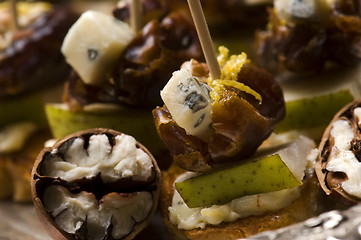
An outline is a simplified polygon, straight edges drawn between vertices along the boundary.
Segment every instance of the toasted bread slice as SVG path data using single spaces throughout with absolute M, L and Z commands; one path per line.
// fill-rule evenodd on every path
M 176 166 L 172 165 L 168 171 L 163 172 L 163 178 L 160 202 L 161 213 L 166 227 L 169 234 L 172 239 L 195 239 L 199 240 L 214 239 L 222 240 L 223 239 L 231 239 L 244 238 L 264 231 L 277 229 L 283 227 L 299 222 L 303 221 L 311 217 L 316 216 L 325 211 L 330 209 L 329 204 L 326 204 L 325 196 L 321 190 L 315 177 L 313 171 L 306 175 L 306 179 L 302 188 L 301 196 L 289 206 L 283 209 L 258 216 L 252 216 L 236 220 L 235 222 L 229 223 L 223 223 L 215 226 L 213 225 L 207 225 L 205 229 L 198 229 L 188 230 L 178 229 L 178 227 L 170 222 L 168 208 L 171 204 L 174 190 L 174 182 L 177 176 L 185 171 Z

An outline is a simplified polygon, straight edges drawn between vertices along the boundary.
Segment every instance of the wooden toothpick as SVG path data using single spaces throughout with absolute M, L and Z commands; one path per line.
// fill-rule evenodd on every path
M 142 19 L 141 15 L 142 11 L 142 7 L 141 0 L 131 0 L 130 3 L 130 25 L 134 31 L 134 32 L 138 32 L 141 29 L 142 25 Z
M 211 77 L 214 79 L 219 79 L 221 74 L 221 73 L 215 50 L 213 44 L 209 31 L 203 11 L 199 0 L 187 0 L 191 13 L 194 22 L 204 55 L 210 71 Z
M 16 6 L 16 0 L 9 0 L 9 5 L 10 5 L 12 21 L 11 20 L 12 24 L 12 29 L 13 31 L 17 31 L 19 28 L 18 18 L 18 14 Z

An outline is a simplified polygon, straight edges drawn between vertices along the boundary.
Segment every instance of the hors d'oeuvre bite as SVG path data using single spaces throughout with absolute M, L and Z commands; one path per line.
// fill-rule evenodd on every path
M 205 171 L 218 164 L 231 161 L 237 161 L 253 154 L 264 139 L 268 137 L 274 127 L 284 116 L 284 103 L 282 91 L 271 75 L 249 64 L 245 54 L 229 56 L 227 48 L 220 48 L 221 52 L 219 59 L 222 70 L 221 79 L 208 79 L 209 75 L 207 67 L 193 60 L 183 65 L 182 69 L 174 73 L 172 77 L 161 93 L 165 106 L 154 109 L 153 114 L 159 135 L 178 163 L 186 169 L 196 171 Z
M 361 18 L 358 1 L 345 1 L 341 0 L 323 1 L 293 1 L 275 0 L 273 9 L 269 10 L 270 18 L 266 30 L 257 32 L 256 37 L 258 61 L 259 65 L 275 73 L 275 77 L 282 87 L 286 104 L 286 115 L 284 120 L 274 129 L 277 134 L 272 136 L 283 137 L 285 132 L 292 131 L 292 134 L 305 134 L 319 142 L 327 125 L 334 115 L 346 104 L 361 96 L 360 65 L 360 52 L 358 46 L 360 42 L 360 31 L 353 27 L 360 24 Z
M 109 103 L 145 107 L 154 106 L 160 103 L 159 91 L 167 82 L 172 72 L 188 59 L 193 58 L 202 60 L 203 56 L 191 18 L 183 12 L 173 12 L 161 19 L 154 19 L 148 23 L 137 33 L 126 23 L 106 14 L 92 11 L 84 13 L 73 29 L 67 36 L 62 48 L 67 60 L 72 66 L 77 76 L 72 76 L 67 84 L 64 98 L 71 107 L 76 109 L 91 103 Z M 98 19 L 109 19 L 90 33 L 88 31 L 88 24 L 96 18 L 90 15 L 96 15 Z M 87 36 L 102 30 L 107 37 L 101 35 Z M 83 47 L 76 52 L 72 50 L 79 46 Z M 76 102 L 80 106 L 73 106 Z M 119 47 L 115 47 L 118 41 Z M 87 19 L 83 23 L 82 19 Z
M 310 0 L 304 1 L 290 0 L 275 0 L 273 9 L 270 12 L 269 23 L 265 31 L 261 31 L 256 34 L 257 50 L 257 54 L 259 57 L 259 64 L 271 71 L 276 71 L 288 70 L 298 72 L 319 71 L 330 62 L 334 62 L 343 65 L 351 65 L 360 62 L 360 32 L 359 27 L 361 22 L 360 5 L 358 1 L 337 0 L 327 1 L 316 1 Z
M 124 132 L 135 136 L 154 152 L 164 151 L 164 146 L 160 141 L 155 130 L 151 114 L 151 109 L 161 102 L 159 92 L 164 86 L 174 70 L 178 69 L 186 59 L 193 58 L 201 60 L 203 57 L 193 24 L 189 16 L 181 12 L 172 12 L 160 20 L 154 19 L 146 24 L 139 32 L 135 32 L 128 24 L 110 15 L 93 11 L 83 13 L 67 35 L 62 47 L 63 52 L 67 60 L 73 66 L 73 71 L 65 85 L 63 99 L 65 106 L 51 105 L 47 106 L 48 117 L 56 138 L 62 137 L 77 130 L 95 127 L 107 127 L 120 130 Z
M 97 240 L 112 239 L 132 239 L 147 226 L 154 214 L 157 207 L 160 190 L 160 183 L 161 177 L 159 168 L 152 154 L 140 143 L 134 137 L 109 129 L 88 129 L 68 136 L 60 140 L 51 147 L 44 148 L 39 154 L 32 170 L 32 194 L 34 205 L 40 220 L 51 237 L 58 239 L 92 239 Z
M 221 48 L 218 58 L 221 69 L 221 79 L 210 79 L 206 65 L 192 60 L 184 64 L 180 70 L 175 72 L 161 93 L 164 105 L 153 110 L 154 121 L 159 135 L 170 151 L 173 157 L 173 163 L 169 170 L 163 172 L 163 183 L 160 201 L 163 218 L 170 236 L 175 239 L 216 239 L 229 238 L 233 239 L 247 237 L 263 231 L 275 229 L 305 220 L 326 210 L 326 205 L 321 204 L 323 196 L 313 172 L 313 164 L 316 157 L 314 141 L 303 136 L 275 145 L 270 148 L 256 151 L 284 116 L 284 101 L 281 89 L 272 76 L 265 71 L 251 65 L 245 54 L 230 56 L 225 48 Z

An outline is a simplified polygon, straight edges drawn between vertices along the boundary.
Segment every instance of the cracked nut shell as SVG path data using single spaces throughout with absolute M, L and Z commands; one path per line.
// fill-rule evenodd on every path
M 354 112 L 355 108 L 361 107 L 361 99 L 357 99 L 342 108 L 334 117 L 326 129 L 322 137 L 319 147 L 318 146 L 319 154 L 315 166 L 315 171 L 317 175 L 320 185 L 326 194 L 345 205 L 353 205 L 359 203 L 361 199 L 351 194 L 345 190 L 342 184 L 350 178 L 344 171 L 330 171 L 327 167 L 332 158 L 335 154 L 332 151 L 336 143 L 335 137 L 331 133 L 334 123 L 339 120 L 344 120 L 350 124 L 348 125 L 352 128 L 353 134 L 353 139 L 349 143 L 349 153 L 352 153 L 359 163 L 361 157 L 360 152 L 361 136 L 360 123 L 358 123 L 359 119 Z M 345 130 L 341 134 L 346 135 Z M 341 164 L 345 167 L 346 162 Z
M 40 221 L 53 239 L 132 239 L 148 225 L 157 207 L 160 191 L 161 174 L 156 161 L 148 150 L 131 136 L 109 129 L 98 128 L 81 131 L 70 135 L 60 140 L 51 147 L 44 148 L 39 154 L 33 167 L 31 179 L 31 187 L 34 206 Z

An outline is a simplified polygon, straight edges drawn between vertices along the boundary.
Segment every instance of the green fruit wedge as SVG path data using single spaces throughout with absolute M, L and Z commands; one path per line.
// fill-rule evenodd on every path
M 319 74 L 307 75 L 287 73 L 281 74 L 276 77 L 282 88 L 286 105 L 286 116 L 275 129 L 275 133 L 282 133 L 291 130 L 305 130 L 318 128 L 324 130 L 333 117 L 344 105 L 361 96 L 361 66 L 357 66 L 348 68 L 330 67 Z
M 351 94 L 350 90 L 346 89 L 331 94 L 309 98 L 302 99 L 291 101 L 286 101 L 286 115 L 284 119 L 276 126 L 275 132 L 279 133 L 284 132 L 291 130 L 296 130 L 312 128 L 319 126 L 327 126 L 333 117 L 341 108 L 354 99 L 353 95 Z
M 47 104 L 45 107 L 47 118 L 54 138 L 59 139 L 77 131 L 93 128 L 110 128 L 131 135 L 148 148 L 152 153 L 156 153 L 166 148 L 161 141 L 156 131 L 152 116 L 151 110 L 145 109 L 136 109 L 107 104 L 99 104 L 87 107 L 82 112 L 72 112 L 63 104 Z
M 47 126 L 47 121 L 44 110 L 42 97 L 38 95 L 27 95 L 27 96 L 8 99 L 0 100 L 0 111 L 1 115 L 0 120 L 0 128 L 1 128 L 8 124 L 20 121 L 29 121 L 35 123 L 39 126 Z
M 200 175 L 181 181 L 175 183 L 175 187 L 189 208 L 198 207 L 202 207 L 227 203 L 234 199 L 245 196 L 270 192 L 297 187 L 301 185 L 303 180 L 308 163 L 307 157 L 309 152 L 316 147 L 315 142 L 310 138 L 303 136 L 299 137 L 284 144 L 271 147 L 267 149 L 259 150 L 253 160 L 243 164 L 234 165 L 228 168 L 220 169 L 201 175 Z
M 281 159 L 279 155 L 271 155 L 254 162 L 250 162 L 245 164 L 234 167 L 213 172 L 209 174 L 202 175 L 180 182 L 175 183 L 175 187 L 189 208 L 218 204 L 217 205 L 229 202 L 233 199 L 243 197 L 243 196 L 276 191 L 300 186 L 302 182 L 296 178 Z

